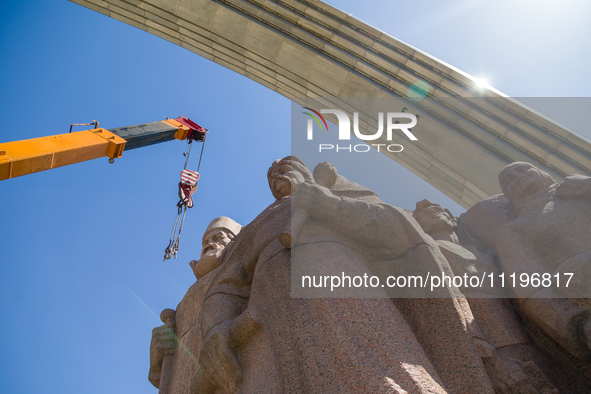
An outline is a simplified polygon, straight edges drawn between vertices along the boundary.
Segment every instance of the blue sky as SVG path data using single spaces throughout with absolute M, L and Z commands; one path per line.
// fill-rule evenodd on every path
M 0 305 L 3 316 L 0 339 L 0 393 L 157 393 L 147 380 L 151 329 L 160 324 L 158 316 L 163 308 L 175 307 L 194 280 L 188 262 L 199 255 L 201 235 L 211 219 L 224 214 L 246 225 L 272 201 L 265 176 L 269 163 L 290 153 L 290 101 L 233 72 L 152 35 L 67 1 L 26 0 L 0 3 L 0 142 L 66 133 L 70 124 L 99 120 L 103 128 L 120 127 L 185 115 L 209 129 L 195 206 L 187 215 L 178 259 L 162 263 L 162 257 L 176 213 L 176 191 L 185 143 L 171 142 L 129 152 L 112 164 L 102 159 L 0 182 L 1 252 Z M 584 0 L 549 1 L 415 1 L 411 2 L 334 0 L 335 5 L 476 77 L 487 79 L 492 86 L 513 97 L 588 97 L 591 92 L 591 80 L 588 71 L 591 60 L 591 3 Z M 404 182 L 399 196 L 383 196 L 386 201 L 404 208 L 413 208 L 414 202 L 427 197 L 450 207 L 456 215 L 463 210 L 407 171 L 395 164 L 394 182 Z M 568 125 L 575 114 L 558 111 L 550 115 Z M 197 167 L 198 156 L 194 151 L 188 169 Z

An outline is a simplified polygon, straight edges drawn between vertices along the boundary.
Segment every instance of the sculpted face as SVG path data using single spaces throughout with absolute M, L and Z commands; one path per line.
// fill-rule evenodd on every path
M 222 216 L 212 220 L 208 226 L 202 238 L 202 248 L 201 255 L 199 260 L 193 260 L 189 263 L 197 279 L 202 277 L 222 264 L 224 256 L 224 252 L 228 244 L 234 239 L 236 235 L 240 233 L 242 226 L 230 218 Z
M 302 164 L 298 163 L 295 166 L 290 158 L 286 158 L 274 163 L 269 170 L 268 175 L 269 186 L 274 197 L 278 200 L 295 192 L 300 184 L 311 178 L 311 174 L 305 172 L 306 167 Z
M 512 202 L 526 198 L 551 185 L 554 183 L 550 175 L 542 171 L 536 167 L 528 163 L 514 163 L 504 168 L 499 177 L 499 182 L 506 197 Z
M 419 206 L 418 202 L 418 208 L 413 212 L 413 216 L 421 226 L 426 233 L 431 235 L 439 232 L 446 231 L 453 232 L 457 225 L 455 218 L 446 210 L 437 204 Z
M 221 259 L 225 248 L 231 241 L 233 237 L 230 233 L 221 228 L 212 231 L 203 238 L 200 262 L 214 263 L 221 264 Z

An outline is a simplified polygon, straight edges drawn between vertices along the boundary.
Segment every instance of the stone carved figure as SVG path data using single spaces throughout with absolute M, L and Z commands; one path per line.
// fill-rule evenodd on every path
M 201 305 L 214 273 L 220 269 L 224 253 L 228 245 L 241 230 L 241 225 L 226 217 L 218 217 L 209 224 L 202 238 L 202 249 L 200 259 L 191 261 L 190 265 L 197 279 L 196 283 L 191 286 L 183 299 L 179 304 L 176 311 L 176 322 L 175 327 L 160 326 L 153 330 L 150 351 L 150 363 L 149 380 L 155 387 L 159 387 L 164 382 L 169 382 L 168 392 L 174 394 L 189 394 L 191 380 L 198 368 L 197 358 L 201 350 L 202 342 L 200 325 L 201 317 Z M 166 355 L 174 357 L 171 371 L 166 371 L 170 374 L 164 378 L 162 368 L 163 360 Z
M 506 166 L 499 176 L 499 182 L 504 193 L 481 201 L 460 216 L 460 233 L 467 234 L 498 257 L 506 276 L 516 273 L 517 288 L 511 291 L 511 296 L 536 345 L 550 353 L 554 358 L 556 366 L 560 365 L 569 381 L 576 382 L 577 387 L 585 387 L 571 392 L 591 392 L 591 364 L 589 360 L 589 300 L 589 259 L 591 215 L 591 178 L 579 175 L 567 177 L 562 184 L 557 184 L 549 175 L 529 163 L 517 162 Z M 546 273 L 554 278 L 549 286 L 525 287 L 521 288 L 519 278 L 521 273 L 529 275 Z M 565 287 L 564 273 L 574 273 L 569 289 Z M 561 281 L 558 287 L 555 279 L 557 273 Z
M 589 294 L 589 276 L 591 263 L 591 178 L 576 175 L 567 178 L 560 186 L 547 174 L 531 164 L 518 162 L 506 166 L 498 176 L 501 188 L 515 210 L 517 218 L 497 229 L 495 236 L 495 243 L 501 266 L 505 272 L 532 275 L 551 274 L 553 279 L 550 286 L 515 286 L 512 290 L 522 312 L 529 321 L 553 339 L 572 355 L 582 359 L 591 359 L 591 309 L 584 302 L 576 299 Z M 564 287 L 567 277 L 562 273 L 574 273 L 570 287 Z M 562 285 L 554 280 L 556 273 L 562 281 Z M 569 299 L 552 297 L 569 297 Z
M 198 281 L 200 279 L 216 268 L 221 265 L 223 254 L 227 246 L 241 230 L 242 226 L 233 220 L 227 217 L 218 217 L 211 222 L 204 233 L 202 239 L 202 248 L 200 260 L 193 260 L 189 263 Z
M 549 381 L 538 367 L 538 363 L 545 367 L 545 371 L 565 386 L 569 385 L 559 377 L 564 371 L 547 368 L 551 362 L 546 353 L 533 346 L 528 334 L 518 316 L 515 309 L 504 291 L 487 282 L 481 287 L 473 288 L 469 286 L 460 288 L 469 306 L 469 313 L 473 314 L 477 326 L 473 329 L 479 334 L 474 340 L 479 344 L 485 367 L 497 392 L 507 393 L 558 392 L 557 388 Z M 436 241 L 451 267 L 455 275 L 464 275 L 481 277 L 492 273 L 496 277 L 499 271 L 492 255 L 465 241 L 461 244 L 457 234 L 458 224 L 450 211 L 429 200 L 418 201 L 413 216 L 425 231 Z
M 441 289 L 450 297 L 439 299 L 407 300 L 402 305 L 405 316 L 389 298 L 355 299 L 291 298 L 291 254 L 302 256 L 312 266 L 324 266 L 327 260 L 338 261 L 343 271 L 368 265 L 370 259 L 419 259 L 432 269 L 443 271 L 447 264 L 433 240 L 425 236 L 407 212 L 383 203 L 374 193 L 340 176 L 330 189 L 316 184 L 309 170 L 298 158 L 289 156 L 272 164 L 268 174 L 269 185 L 276 200 L 240 232 L 228 249 L 221 269 L 215 273 L 203 304 L 201 327 L 204 343 L 199 359 L 200 366 L 191 385 L 191 393 L 337 393 L 424 393 L 467 392 L 490 393 L 494 392 L 474 343 L 468 332 L 466 318 L 452 288 Z M 291 249 L 283 247 L 278 237 L 289 224 L 291 209 L 304 209 L 309 217 L 298 237 L 298 244 Z

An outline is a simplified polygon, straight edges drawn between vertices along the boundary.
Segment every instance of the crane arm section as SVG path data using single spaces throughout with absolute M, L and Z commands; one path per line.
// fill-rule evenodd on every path
M 0 143 L 0 180 L 7 179 L 107 156 L 112 159 L 121 157 L 123 152 L 129 150 L 175 139 L 183 140 L 188 138 L 194 130 L 204 141 L 206 130 L 186 118 L 180 118 L 107 130 L 100 128 L 19 141 Z M 200 141 L 200 138 L 192 138 Z

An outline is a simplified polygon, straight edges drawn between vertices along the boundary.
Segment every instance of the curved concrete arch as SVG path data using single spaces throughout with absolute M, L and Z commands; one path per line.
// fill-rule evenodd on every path
M 419 81 L 427 82 L 429 99 L 418 102 L 407 101 L 422 118 L 412 132 L 421 137 L 416 142 L 405 144 L 406 156 L 384 152 L 466 208 L 486 197 L 500 193 L 496 177 L 502 167 L 513 161 L 527 161 L 535 164 L 560 180 L 574 173 L 591 175 L 591 142 L 565 129 L 531 109 L 493 89 L 477 90 L 477 84 L 474 78 L 447 64 L 344 12 L 317 0 L 70 0 L 158 36 L 243 75 L 299 103 L 310 103 L 310 98 L 318 98 L 319 105 L 326 103 L 323 97 L 393 97 L 404 101 L 410 86 Z M 343 105 L 357 111 L 352 101 Z

